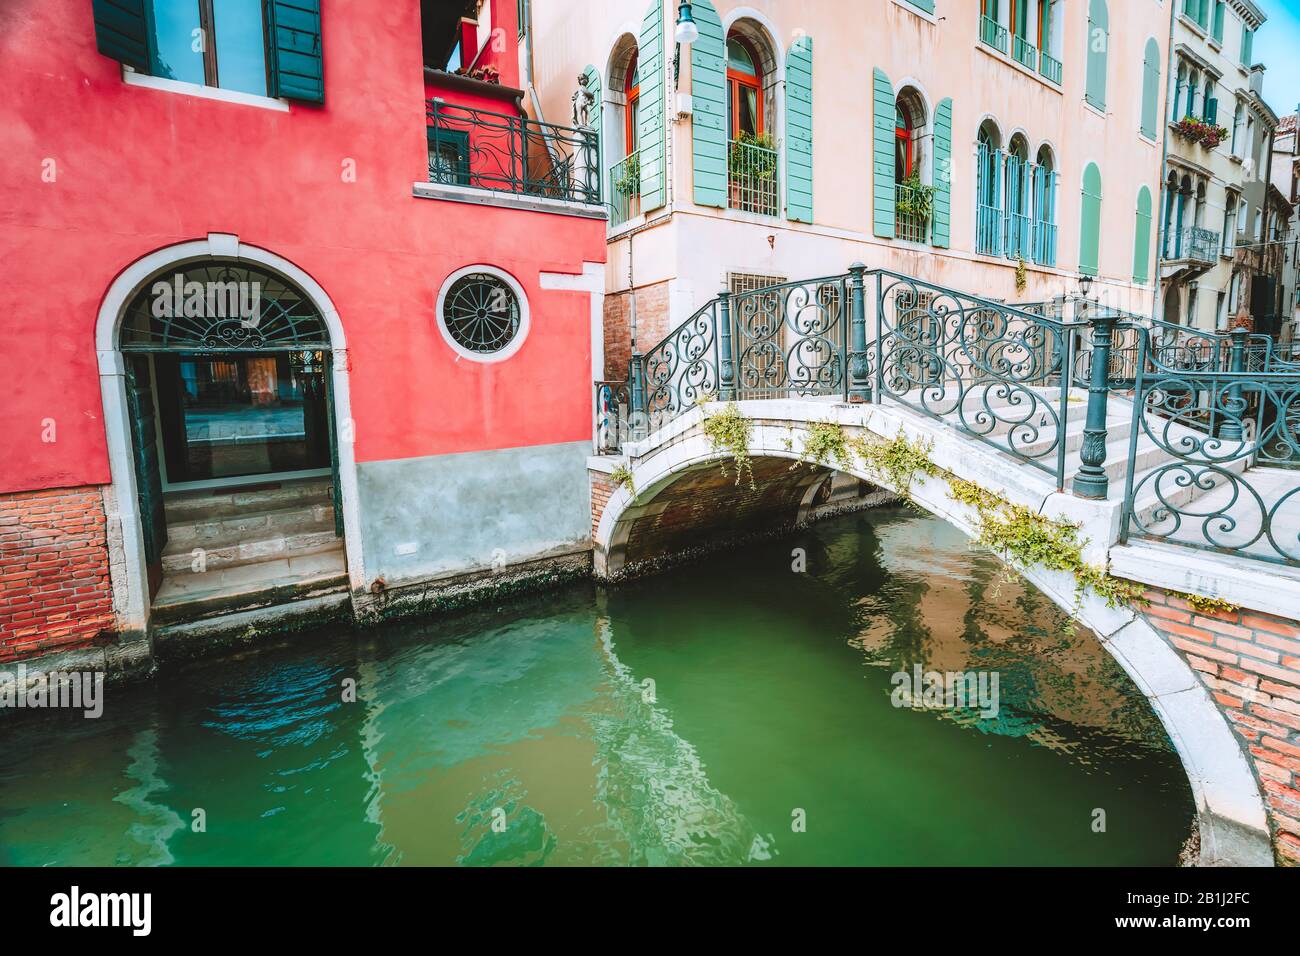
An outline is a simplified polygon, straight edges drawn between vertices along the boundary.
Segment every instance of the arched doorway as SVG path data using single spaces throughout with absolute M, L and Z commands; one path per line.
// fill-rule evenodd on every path
M 101 306 L 96 334 L 112 477 L 123 559 L 112 583 L 121 628 L 143 632 L 151 621 L 177 620 L 293 601 L 305 587 L 318 593 L 360 584 L 360 549 L 344 528 L 356 528 L 356 487 L 345 344 L 335 308 L 310 275 L 273 253 L 240 244 L 234 236 L 213 236 L 156 251 L 128 267 L 111 286 Z

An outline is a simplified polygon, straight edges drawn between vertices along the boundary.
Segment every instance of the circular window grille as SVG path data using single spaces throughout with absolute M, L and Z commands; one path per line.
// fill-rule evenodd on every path
M 513 289 L 500 277 L 487 273 L 475 272 L 463 276 L 454 282 L 446 293 L 443 308 L 443 322 L 448 333 L 459 346 L 469 352 L 487 354 L 500 352 L 514 341 L 519 332 L 521 323 L 519 301 Z

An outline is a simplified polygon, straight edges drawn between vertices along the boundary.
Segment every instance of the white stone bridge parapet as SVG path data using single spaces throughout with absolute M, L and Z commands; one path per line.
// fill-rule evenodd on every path
M 1146 540 L 1119 544 L 1127 457 L 1116 451 L 1106 456 L 1110 490 L 1105 499 L 1091 500 L 1058 489 L 1057 476 L 972 437 L 950 423 L 889 400 L 872 404 L 848 403 L 837 397 L 740 400 L 736 408 L 751 424 L 748 453 L 754 464 L 754 489 L 720 473 L 733 454 L 715 447 L 703 429 L 703 418 L 721 411 L 718 403 L 691 408 L 643 440 L 623 442 L 623 455 L 592 457 L 594 563 L 597 575 L 610 580 L 665 556 L 689 538 L 739 530 L 732 518 L 756 507 L 774 524 L 798 525 L 809 517 L 821 487 L 838 472 L 886 489 L 889 481 L 859 459 L 798 468 L 812 424 L 833 422 L 848 436 L 886 442 L 900 435 L 926 448 L 929 460 L 941 470 L 1053 520 L 1063 519 L 1079 526 L 1086 561 L 1145 586 L 1153 604 L 1112 607 L 1093 591 L 1079 597 L 1073 573 L 1018 566 L 1021 573 L 1093 632 L 1151 702 L 1183 762 L 1195 797 L 1204 864 L 1270 865 L 1273 861 L 1300 862 L 1300 629 L 1300 568 Z M 918 505 L 975 537 L 979 512 L 951 497 L 948 478 L 916 473 L 906 494 Z M 1113 394 L 1105 444 L 1128 445 L 1133 407 Z M 1071 397 L 1066 427 L 1070 474 L 1079 461 L 1085 399 Z M 1139 445 L 1134 461 L 1138 473 L 1160 466 L 1162 455 Z M 1201 613 L 1185 602 L 1186 592 L 1225 602 Z

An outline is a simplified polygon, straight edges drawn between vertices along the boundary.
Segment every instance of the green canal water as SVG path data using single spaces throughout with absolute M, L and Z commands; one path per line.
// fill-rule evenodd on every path
M 12 865 L 200 864 L 747 864 L 751 865 L 968 864 L 1173 865 L 1191 826 L 1194 805 L 1179 763 L 1149 706 L 1088 631 L 1073 632 L 1047 598 L 1011 579 L 944 523 L 901 509 L 839 518 L 785 541 L 756 545 L 613 590 L 582 586 L 503 608 L 369 631 L 297 638 L 280 648 L 165 670 L 148 685 L 109 689 L 102 718 L 32 712 L 0 721 L 0 862 Z M 924 670 L 998 673 L 1000 712 L 894 707 L 892 674 Z M 348 679 L 356 681 L 356 702 L 341 699 Z M 195 809 L 201 809 L 207 830 L 194 832 Z

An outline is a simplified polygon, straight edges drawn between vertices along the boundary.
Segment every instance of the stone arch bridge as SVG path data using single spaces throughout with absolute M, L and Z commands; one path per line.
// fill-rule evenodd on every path
M 1181 758 L 1196 802 L 1203 864 L 1300 864 L 1300 364 L 1290 352 L 1259 335 L 1197 333 L 1077 300 L 1007 306 L 892 274 L 855 267 L 845 275 L 717 298 L 644 355 L 634 353 L 628 381 L 597 383 L 596 453 L 590 461 L 595 571 L 607 581 L 646 572 L 706 547 L 801 526 L 829 508 L 860 507 L 898 493 L 1002 553 L 1016 570 L 1092 631 L 1148 699 Z M 1073 533 L 1075 557 L 1057 569 L 1019 559 L 1014 545 L 988 538 L 989 517 L 1013 514 Z

